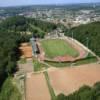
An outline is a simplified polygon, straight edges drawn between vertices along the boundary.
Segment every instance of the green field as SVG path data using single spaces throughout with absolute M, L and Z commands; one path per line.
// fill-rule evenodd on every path
M 14 81 L 12 77 L 8 77 L 5 81 L 1 89 L 0 94 L 0 100 L 23 100 L 22 97 L 22 95 L 19 90 L 16 84 L 15 82 L 14 84 Z
M 66 40 L 56 39 L 50 39 L 46 40 L 42 40 L 41 43 L 41 44 L 45 52 L 46 56 L 46 57 L 51 58 L 53 58 L 59 56 L 69 55 L 73 57 L 77 57 L 79 55 L 78 51 L 71 47 L 72 46 L 65 41 Z
M 45 71 L 44 73 L 45 77 L 48 87 L 51 97 L 51 100 L 57 100 L 56 97 L 56 96 L 52 87 L 50 83 L 50 81 L 49 77 L 48 72 Z
M 44 70 L 50 67 L 46 65 L 47 64 L 42 63 L 37 60 L 35 60 L 33 61 L 34 69 L 35 72 Z
M 98 61 L 96 57 L 92 57 L 88 58 L 89 57 L 82 59 L 72 62 L 58 62 L 60 63 L 56 62 L 51 62 L 53 61 L 49 62 L 51 61 L 45 61 L 46 63 L 54 67 L 59 67 L 57 68 L 65 67 L 76 66 L 85 64 L 94 63 Z

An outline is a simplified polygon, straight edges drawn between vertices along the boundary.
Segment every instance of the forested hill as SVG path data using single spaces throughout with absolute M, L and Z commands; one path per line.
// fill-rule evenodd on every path
M 2 28 L 3 32 L 6 28 L 8 31 L 9 32 L 30 32 L 34 34 L 32 35 L 37 35 L 38 37 L 42 37 L 43 38 L 45 34 L 46 33 L 51 31 L 57 28 L 57 25 L 56 25 L 52 23 L 39 20 L 32 18 L 26 18 L 22 16 L 14 16 L 16 17 L 12 17 L 8 18 L 1 23 L 0 24 L 0 31 Z
M 73 37 L 78 40 L 82 43 L 87 46 L 99 56 L 100 56 L 100 22 L 92 22 L 94 23 L 90 23 L 85 25 L 81 25 L 77 27 L 73 28 L 69 31 L 66 32 L 66 36 L 67 35 L 72 37 L 72 31 L 73 33 Z
M 44 37 L 45 33 L 49 31 L 51 31 L 56 28 L 56 25 L 51 23 L 38 20 L 30 18 L 26 18 L 22 16 L 14 16 L 16 17 L 12 17 L 8 18 L 0 23 L 0 81 L 1 79 L 0 83 L 0 87 L 3 80 L 5 76 L 6 77 L 7 74 L 13 73 L 14 69 L 17 69 L 15 68 L 16 66 L 16 62 L 19 55 L 18 50 L 19 43 L 24 41 L 24 42 L 29 40 L 32 35 L 37 35 L 39 37 Z M 30 32 L 33 34 L 26 34 L 28 32 Z M 24 32 L 25 34 L 19 34 L 23 32 Z
M 17 67 L 17 62 L 19 59 L 20 54 L 18 48 L 21 42 L 25 42 L 29 41 L 30 37 L 32 37 L 32 35 L 36 35 L 41 38 L 43 38 L 46 32 L 51 31 L 56 28 L 56 25 L 54 24 L 42 21 L 29 18 L 26 18 L 22 16 L 14 16 L 16 17 L 11 17 L 6 19 L 0 23 L 0 100 L 15 100 L 16 97 L 16 100 L 20 100 L 19 97 L 20 96 L 16 96 L 17 94 L 20 95 L 15 87 L 16 86 L 12 86 L 12 78 L 9 79 L 8 77 L 11 76 L 13 76 L 13 73 L 16 71 Z M 27 34 L 27 32 L 33 33 L 31 34 Z

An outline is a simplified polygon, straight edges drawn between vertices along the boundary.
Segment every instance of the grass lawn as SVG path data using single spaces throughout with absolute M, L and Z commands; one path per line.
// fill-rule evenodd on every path
M 35 30 L 36 30 L 41 33 L 41 32 L 45 32 L 44 31 L 40 29 L 40 28 L 35 26 L 35 25 L 30 24 L 30 27 Z
M 54 67 L 60 68 L 65 67 L 67 67 L 68 65 L 68 67 L 73 63 L 69 62 L 53 62 L 45 61 L 46 63 Z
M 33 61 L 33 63 L 34 67 L 33 65 L 34 69 L 34 71 L 41 71 L 48 68 L 49 67 L 45 64 L 41 63 L 37 60 Z
M 57 39 L 49 39 L 47 40 L 43 40 L 42 39 L 41 44 L 45 52 L 46 56 L 46 57 L 51 58 L 53 58 L 59 56 L 69 55 L 73 57 L 79 56 L 77 55 L 79 54 L 78 51 L 71 47 L 70 44 L 68 44 L 65 40 Z
M 96 57 L 89 57 L 91 58 L 87 58 L 82 60 L 76 61 L 76 64 L 74 65 L 80 65 L 85 64 L 94 63 L 98 61 Z
M 71 62 L 53 62 L 45 61 L 45 62 L 54 67 L 60 67 L 58 68 L 65 67 L 70 67 L 73 63 L 74 65 L 73 66 L 81 65 L 85 64 L 94 63 L 98 61 L 96 57 L 89 57 L 91 58 L 86 58 L 78 60 L 79 61 Z
M 51 97 L 51 100 L 57 100 L 56 97 L 56 96 L 52 87 L 50 83 L 50 81 L 49 76 L 47 72 L 44 72 L 45 77 L 48 87 Z
M 12 77 L 8 77 L 5 81 L 0 92 L 0 100 L 22 100 L 22 95 L 19 91 L 16 85 L 17 84 L 13 84 L 13 78 Z
M 21 58 L 19 61 L 20 64 L 25 64 L 27 62 L 26 58 Z

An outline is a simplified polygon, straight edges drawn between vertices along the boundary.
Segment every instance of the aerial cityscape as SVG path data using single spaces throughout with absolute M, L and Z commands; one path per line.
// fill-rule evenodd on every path
M 2 8 L 1 6 L 0 11 L 0 19 L 4 19 L 8 17 L 15 16 L 23 16 L 31 18 L 35 18 L 37 19 L 46 21 L 56 23 L 56 24 L 60 23 L 66 25 L 64 26 L 68 26 L 70 24 L 74 27 L 81 24 L 86 24 L 91 22 L 98 21 L 100 20 L 100 3 L 90 3 L 92 4 L 88 3 L 90 4 L 78 4 L 62 5 L 46 5 L 24 6 L 20 7 L 22 6 L 12 7 Z
M 21 0 L 23 1 L 15 0 L 16 1 L 10 0 L 5 1 L 0 1 L 0 100 L 100 100 L 100 4 L 99 0 L 74 0 L 76 1 L 70 0 L 67 1 L 63 0 L 50 0 L 52 1 L 43 0 L 34 1 L 30 0 L 29 1 Z

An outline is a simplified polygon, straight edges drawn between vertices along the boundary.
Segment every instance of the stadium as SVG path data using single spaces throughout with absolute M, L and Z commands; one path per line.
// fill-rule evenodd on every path
M 78 45 L 75 44 L 73 40 L 69 40 L 66 36 L 65 38 L 60 38 L 48 39 L 38 40 L 36 43 L 39 50 L 38 58 L 41 60 L 46 61 L 62 62 L 68 62 L 66 61 L 70 62 L 69 61 L 71 62 L 81 59 L 85 58 L 87 55 L 87 51 L 83 49 L 83 48 Z

